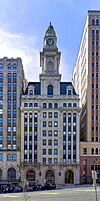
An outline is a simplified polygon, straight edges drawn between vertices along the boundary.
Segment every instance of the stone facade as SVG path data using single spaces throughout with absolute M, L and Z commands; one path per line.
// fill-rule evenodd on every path
M 19 180 L 20 176 L 20 122 L 21 124 L 20 117 L 20 98 L 22 94 L 22 89 L 24 89 L 24 74 L 23 69 L 22 62 L 20 58 L 15 59 L 13 58 L 9 59 L 6 57 L 2 58 L 4 59 L 0 59 L 0 182 L 9 180 L 14 181 Z
M 81 151 L 80 157 L 81 163 L 80 161 L 81 167 L 81 179 L 84 175 L 86 182 L 91 182 L 91 173 L 93 162 L 94 161 L 99 164 L 100 157 L 100 153 L 99 149 L 100 145 L 100 50 L 99 52 L 100 46 L 100 10 L 94 11 L 90 10 L 92 11 L 88 11 L 82 36 L 80 43 L 79 49 L 73 73 L 73 83 L 76 91 L 79 95 L 81 108 L 82 108 L 80 126 L 81 124 L 80 137 L 82 143 L 80 143 L 80 153 Z M 83 171 L 82 169 L 84 165 L 84 157 L 87 161 L 88 169 Z M 100 168 L 98 164 L 98 181 L 99 179 Z M 87 150 L 87 153 L 83 154 L 83 150 Z
M 40 82 L 29 82 L 24 94 L 22 95 L 21 104 L 21 179 L 27 182 L 40 182 L 38 183 L 52 182 L 57 184 L 79 184 L 80 180 L 80 170 L 79 165 L 80 161 L 79 154 L 80 124 L 80 115 L 79 98 L 75 91 L 71 82 L 61 82 L 61 76 L 59 73 L 60 57 L 61 53 L 58 51 L 57 44 L 57 39 L 56 34 L 51 23 L 45 33 L 44 40 L 44 45 L 43 50 L 40 54 L 40 65 L 42 68 L 42 72 L 40 75 Z

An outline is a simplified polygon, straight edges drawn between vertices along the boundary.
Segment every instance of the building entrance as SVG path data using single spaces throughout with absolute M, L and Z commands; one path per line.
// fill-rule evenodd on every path
M 67 170 L 65 173 L 65 183 L 68 184 L 74 184 L 74 174 L 72 170 Z
M 47 183 L 55 183 L 55 174 L 53 170 L 48 170 L 46 173 L 45 178 Z

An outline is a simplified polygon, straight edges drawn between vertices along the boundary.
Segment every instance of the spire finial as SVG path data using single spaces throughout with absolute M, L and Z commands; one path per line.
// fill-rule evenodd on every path
M 50 28 L 52 26 L 50 21 Z

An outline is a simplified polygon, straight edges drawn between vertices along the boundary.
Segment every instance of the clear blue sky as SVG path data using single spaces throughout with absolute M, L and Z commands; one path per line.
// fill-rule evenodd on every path
M 62 54 L 61 59 L 60 71 L 63 75 L 62 76 L 62 81 L 70 81 L 78 50 L 87 12 L 89 10 L 100 9 L 100 0 L 41 0 L 0 0 L 0 58 L 5 56 L 17 58 L 15 57 L 21 57 L 25 71 L 26 78 L 30 81 L 38 81 L 38 75 L 41 71 L 39 64 L 39 51 L 41 51 L 43 46 L 43 39 L 44 33 L 48 26 L 50 21 L 54 27 L 57 35 L 58 41 L 58 47 Z

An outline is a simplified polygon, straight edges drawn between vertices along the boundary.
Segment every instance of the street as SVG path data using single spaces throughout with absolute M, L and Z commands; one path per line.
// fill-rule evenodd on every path
M 20 200 L 25 201 L 43 201 L 96 201 L 95 192 L 94 187 L 78 187 L 76 188 L 70 188 L 57 190 L 47 191 L 30 192 L 28 193 L 25 192 L 23 195 L 23 193 L 9 194 L 0 194 L 0 201 L 22 201 Z M 100 199 L 100 187 L 97 187 L 97 201 L 99 201 Z M 24 198 L 25 196 L 25 200 Z

